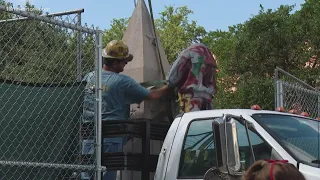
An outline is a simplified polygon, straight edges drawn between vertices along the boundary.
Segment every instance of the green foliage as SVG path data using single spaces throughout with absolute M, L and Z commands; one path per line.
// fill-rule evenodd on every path
M 9 19 L 13 17 L 13 15 L 12 14 L 0 11 L 0 20 Z M 8 8 L 10 8 L 12 4 L 3 0 L 0 0 L 0 5 L 4 6 Z
M 165 10 L 160 14 L 160 18 L 155 20 L 155 24 L 163 46 L 169 62 L 172 63 L 176 58 L 179 53 L 193 42 L 198 42 L 200 38 L 204 36 L 206 33 L 205 29 L 201 26 L 197 25 L 196 21 L 189 22 L 188 16 L 194 12 L 185 6 L 176 8 L 172 6 L 166 6 Z
M 22 21 L 5 24 L 2 29 L 7 29 L 1 32 L 2 41 L 0 41 L 1 44 L 6 44 L 3 48 L 3 56 L 4 65 L 1 73 L 2 78 L 20 81 L 45 82 L 56 82 L 67 81 L 75 74 L 74 70 L 76 55 L 70 48 L 71 47 L 68 43 L 67 33 L 58 29 L 51 25 L 32 20 L 25 21 Z
M 94 42 L 94 38 L 84 34 L 80 34 L 76 31 L 35 20 L 30 19 L 8 22 L 2 22 L 0 25 L 1 29 L 0 34 L 1 56 L 0 60 L 1 64 L 0 71 L 0 78 L 4 79 L 35 83 L 67 83 L 76 81 L 77 73 L 77 39 L 79 35 L 83 38 L 81 46 L 84 52 L 80 55 L 82 58 L 82 69 L 83 73 L 94 70 L 93 69 L 95 55 Z M 39 11 L 32 5 L 27 2 L 25 6 L 26 10 L 40 15 L 44 12 Z M 10 13 L 6 13 L 10 16 L 4 17 L 4 19 L 21 18 Z
M 229 31 L 213 31 L 208 33 L 204 40 L 214 52 L 218 59 L 218 63 L 220 71 L 218 74 L 219 86 L 218 94 L 215 99 L 215 104 L 217 108 L 248 108 L 253 104 L 259 104 L 265 109 L 274 109 L 274 70 L 276 66 L 280 67 L 314 86 L 319 82 L 320 77 L 319 68 L 304 68 L 306 63 L 313 54 L 318 56 L 319 47 L 317 43 L 320 36 L 319 32 L 312 28 L 320 24 L 318 19 L 320 7 L 318 2 L 310 0 L 305 3 L 300 11 L 292 13 L 293 6 L 284 5 L 275 10 L 265 10 L 262 6 L 258 14 L 242 24 L 229 27 Z M 235 92 L 229 91 L 232 88 L 237 90 Z
M 305 40 L 307 40 L 309 45 L 313 48 L 311 52 L 319 56 L 320 46 L 320 33 L 318 29 L 320 26 L 320 5 L 319 1 L 315 0 L 308 0 L 302 5 L 302 9 L 298 12 L 297 13 L 295 18 L 298 23 L 298 26 L 301 32 L 304 36 Z
M 290 13 L 293 7 L 291 6 L 281 6 L 277 11 L 273 12 L 271 10 L 265 11 L 261 10 L 259 14 L 245 23 L 245 28 L 239 39 L 236 49 L 236 55 L 230 65 L 230 70 L 235 71 L 242 74 L 249 71 L 256 75 L 261 74 L 261 72 L 272 75 L 276 66 L 283 68 L 285 70 L 296 69 L 303 65 L 303 54 L 301 50 L 303 45 L 303 39 L 297 35 L 294 21 L 292 21 Z
M 249 74 L 245 74 L 239 77 L 230 79 L 222 78 L 225 81 L 220 82 L 218 88 L 218 92 L 216 97 L 214 101 L 215 108 L 221 109 L 224 108 L 250 108 L 254 104 L 259 104 L 264 109 L 274 109 L 274 85 L 273 87 L 274 79 L 270 78 L 258 76 L 259 77 L 254 77 Z M 233 80 L 237 78 L 239 80 Z
M 223 70 L 218 73 L 218 77 L 223 77 L 229 75 L 229 74 L 234 75 L 230 72 L 223 69 L 228 67 L 230 62 L 230 57 L 234 57 L 235 56 L 235 52 L 234 51 L 230 51 L 231 49 L 235 49 L 236 45 L 237 39 L 236 40 L 235 30 L 230 27 L 230 31 L 228 32 L 218 30 L 216 31 L 211 31 L 204 37 L 202 41 L 207 45 L 218 58 L 218 68 Z
M 127 18 L 122 18 L 118 19 L 114 19 L 111 21 L 111 25 L 110 29 L 104 31 L 103 42 L 103 46 L 107 46 L 105 45 L 112 40 L 118 40 L 122 39 L 123 36 L 126 29 L 128 25 L 129 19 Z

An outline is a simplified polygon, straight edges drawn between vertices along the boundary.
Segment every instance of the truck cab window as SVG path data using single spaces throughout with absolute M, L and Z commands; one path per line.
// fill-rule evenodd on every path
M 245 126 L 238 122 L 236 122 L 237 126 L 237 131 L 239 147 L 240 159 L 242 165 L 242 169 L 243 171 L 247 169 L 248 169 L 248 167 L 254 163 L 252 156 L 251 150 L 250 148 Z M 271 146 L 258 135 L 254 132 L 249 129 L 248 128 L 248 132 L 251 143 L 255 157 L 256 162 L 257 160 L 270 159 L 273 153 L 276 153 Z
M 181 154 L 180 163 L 179 167 L 178 178 L 202 178 L 208 169 L 216 165 L 215 158 L 214 138 L 212 128 L 212 124 L 213 120 L 197 120 L 191 122 L 188 129 L 184 142 Z

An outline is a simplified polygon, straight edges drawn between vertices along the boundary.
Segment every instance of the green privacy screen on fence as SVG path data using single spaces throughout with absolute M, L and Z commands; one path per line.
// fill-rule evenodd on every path
M 40 163 L 75 164 L 73 165 L 81 164 L 78 159 L 78 155 L 80 150 L 79 138 L 80 134 L 79 130 L 81 121 L 83 94 L 85 85 L 80 83 L 69 84 L 49 85 L 28 84 L 2 81 L 0 85 L 0 123 L 1 127 L 0 136 L 0 164 L 0 179 L 59 179 L 70 178 L 70 172 L 62 172 L 61 168 L 57 170 L 58 174 L 54 176 L 55 167 L 50 167 L 37 168 L 30 164 L 21 166 L 21 164 L 31 162 Z M 48 174 L 48 169 L 53 172 Z M 47 173 L 42 173 L 43 170 Z

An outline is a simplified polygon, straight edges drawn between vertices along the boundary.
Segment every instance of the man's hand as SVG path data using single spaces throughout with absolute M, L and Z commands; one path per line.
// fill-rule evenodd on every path
M 159 99 L 165 95 L 167 95 L 169 93 L 170 87 L 168 85 L 164 85 L 164 86 L 158 89 L 151 90 L 148 96 L 148 100 Z

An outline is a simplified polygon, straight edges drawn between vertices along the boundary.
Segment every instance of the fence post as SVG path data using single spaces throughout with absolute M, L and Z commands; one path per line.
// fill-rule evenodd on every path
M 283 107 L 283 84 L 280 80 L 279 82 L 279 71 L 277 67 L 275 70 L 274 76 L 275 74 L 275 109 L 279 107 Z
M 282 103 L 284 102 L 283 99 L 283 84 L 281 80 L 279 80 L 279 70 L 277 67 L 275 70 L 274 76 L 275 74 L 275 80 L 274 84 L 275 88 L 275 109 L 279 107 L 283 107 L 284 104 Z
M 102 167 L 101 164 L 102 135 L 102 119 L 101 115 L 102 107 L 102 85 L 101 81 L 102 63 L 102 59 L 101 61 L 102 55 L 102 32 L 97 29 L 96 32 L 96 65 L 95 69 L 96 79 L 96 126 L 96 174 L 96 180 L 101 180 Z
M 320 92 L 319 90 L 318 101 L 318 111 L 317 116 L 320 117 Z
M 82 41 L 82 33 L 79 29 L 78 33 L 77 42 L 77 80 L 79 83 L 82 79 L 82 75 L 81 77 L 82 73 L 82 45 L 81 47 Z M 78 12 L 77 15 L 77 26 L 81 26 L 81 12 Z
M 284 106 L 283 99 L 283 85 L 282 81 L 279 81 L 278 79 L 276 86 L 277 89 L 276 92 L 277 97 L 276 102 L 276 107 L 277 105 L 276 109 L 278 107 L 282 107 Z
M 276 109 L 278 104 L 277 103 L 277 89 L 278 75 L 278 71 L 279 70 L 275 69 L 274 74 L 274 104 L 275 102 L 274 106 L 276 106 L 274 108 Z

